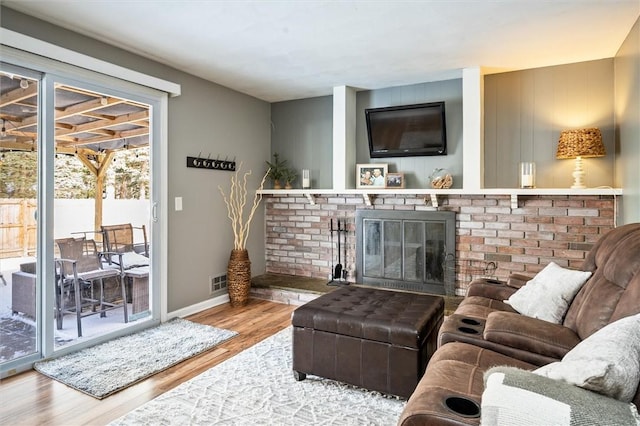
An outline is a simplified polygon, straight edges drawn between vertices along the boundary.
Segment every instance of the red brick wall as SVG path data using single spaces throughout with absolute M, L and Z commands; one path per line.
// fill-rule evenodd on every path
M 512 209 L 510 197 L 506 195 L 447 195 L 438 197 L 439 210 L 456 211 L 456 255 L 462 266 L 476 261 L 497 263 L 496 277 L 505 279 L 510 273 L 521 273 L 532 276 L 552 260 L 563 267 L 578 268 L 595 241 L 614 226 L 614 196 L 519 196 L 517 209 Z M 431 209 L 422 196 L 404 195 L 379 195 L 372 199 L 372 206 L 366 206 L 361 195 L 348 194 L 316 197 L 314 206 L 306 198 L 286 195 L 268 195 L 264 197 L 266 209 L 266 272 L 323 278 L 328 278 L 337 260 L 337 239 L 333 243 L 334 251 L 332 260 L 331 251 L 332 245 L 329 229 L 330 219 L 337 227 L 337 220 L 346 221 L 348 231 L 347 260 L 341 259 L 352 281 L 355 276 L 355 209 L 384 209 L 422 211 Z M 467 274 L 458 274 L 457 293 L 463 293 L 470 278 Z

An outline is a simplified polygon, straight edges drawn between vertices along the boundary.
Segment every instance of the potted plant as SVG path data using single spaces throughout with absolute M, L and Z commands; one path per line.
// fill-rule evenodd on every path
M 218 186 L 220 192 L 226 205 L 234 236 L 234 246 L 229 259 L 227 271 L 227 285 L 231 306 L 242 306 L 247 304 L 251 282 L 250 260 L 246 246 L 251 222 L 262 197 L 261 191 L 270 169 L 266 172 L 262 179 L 259 187 L 254 196 L 252 206 L 249 212 L 245 213 L 245 207 L 247 203 L 247 177 L 251 175 L 251 171 L 244 173 L 243 178 L 239 179 L 239 174 L 242 163 L 231 178 L 231 184 L 227 195 L 222 187 Z
M 267 172 L 268 177 L 272 179 L 274 189 L 281 189 L 281 180 L 284 176 L 284 173 L 287 168 L 287 160 L 281 160 L 278 153 L 273 153 L 274 160 L 273 162 L 267 161 L 266 162 L 269 168 Z
M 286 168 L 283 173 L 282 178 L 284 180 L 285 184 L 285 189 L 292 189 L 292 183 L 296 180 L 297 176 L 297 174 L 295 170 L 294 169 Z

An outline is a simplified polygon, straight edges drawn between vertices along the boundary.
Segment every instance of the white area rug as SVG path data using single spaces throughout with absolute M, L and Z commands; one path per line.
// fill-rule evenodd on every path
M 111 423 L 113 425 L 296 425 L 395 425 L 407 401 L 313 376 L 307 376 L 306 380 L 298 382 L 293 378 L 291 348 L 292 328 L 288 328 L 186 382 Z
M 34 367 L 40 373 L 99 399 L 104 398 L 145 378 L 172 366 L 188 358 L 203 352 L 235 336 L 236 332 L 195 323 L 181 319 L 176 319 L 152 328 L 120 338 L 58 358 L 36 363 Z

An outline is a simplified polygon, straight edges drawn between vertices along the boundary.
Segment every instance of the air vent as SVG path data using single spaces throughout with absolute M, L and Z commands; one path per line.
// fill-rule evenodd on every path
M 226 292 L 227 286 L 227 278 L 226 273 L 222 275 L 209 277 L 210 279 L 210 295 Z

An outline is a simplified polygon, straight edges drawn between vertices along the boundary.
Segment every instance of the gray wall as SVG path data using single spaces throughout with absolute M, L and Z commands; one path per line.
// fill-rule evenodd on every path
M 460 188 L 462 184 L 462 80 L 453 80 L 357 92 L 356 97 L 356 163 L 388 163 L 390 172 L 404 172 L 407 188 L 427 188 L 428 177 L 436 167 L 447 168 L 454 176 L 454 188 Z M 332 187 L 331 163 L 332 155 L 332 96 L 275 103 L 272 107 L 272 152 L 277 152 L 298 170 L 308 168 L 312 170 L 312 187 L 328 189 Z M 428 157 L 405 157 L 370 159 L 364 110 L 370 108 L 430 102 L 445 101 L 447 128 L 448 155 Z M 355 163 L 352 171 L 355 175 Z M 300 180 L 296 186 L 300 188 Z
M 616 142 L 619 148 L 616 172 L 616 185 L 624 188 L 622 216 L 622 223 L 640 222 L 640 19 L 637 21 L 619 50 L 615 58 L 615 105 L 618 136 Z
M 278 153 L 282 159 L 286 159 L 289 167 L 294 168 L 298 174 L 298 179 L 293 183 L 294 188 L 301 188 L 302 182 L 302 169 L 309 169 L 311 174 L 311 188 L 332 188 L 332 150 L 333 102 L 332 96 L 326 96 L 292 101 L 272 103 L 271 108 L 272 131 L 271 140 L 271 153 Z
M 169 312 L 209 299 L 208 277 L 226 273 L 226 267 L 233 244 L 232 234 L 225 207 L 217 188 L 219 184 L 227 185 L 231 176 L 229 172 L 189 169 L 185 165 L 185 158 L 199 153 L 226 156 L 244 162 L 244 169 L 254 171 L 247 187 L 256 188 L 265 170 L 264 162 L 270 155 L 270 107 L 268 103 L 201 79 L 86 37 L 2 7 L 0 16 L 2 27 L 141 72 L 180 84 L 182 88 L 182 96 L 169 99 L 168 138 L 169 142 L 168 203 L 172 208 L 174 196 L 183 196 L 183 212 L 168 211 L 168 241 L 153 241 L 168 246 L 168 308 Z M 261 207 L 254 219 L 248 243 L 253 276 L 265 271 L 264 241 L 264 211 Z
M 518 166 L 520 161 L 535 161 L 537 171 L 536 186 L 543 188 L 569 188 L 573 181 L 571 174 L 575 164 L 575 160 L 559 160 L 555 158 L 558 140 L 561 130 L 592 127 L 600 128 L 607 153 L 606 157 L 584 159 L 587 187 L 614 186 L 613 175 L 615 155 L 614 134 L 614 91 L 613 58 L 572 64 L 488 75 L 484 78 L 485 150 L 485 187 L 509 188 L 518 186 Z

